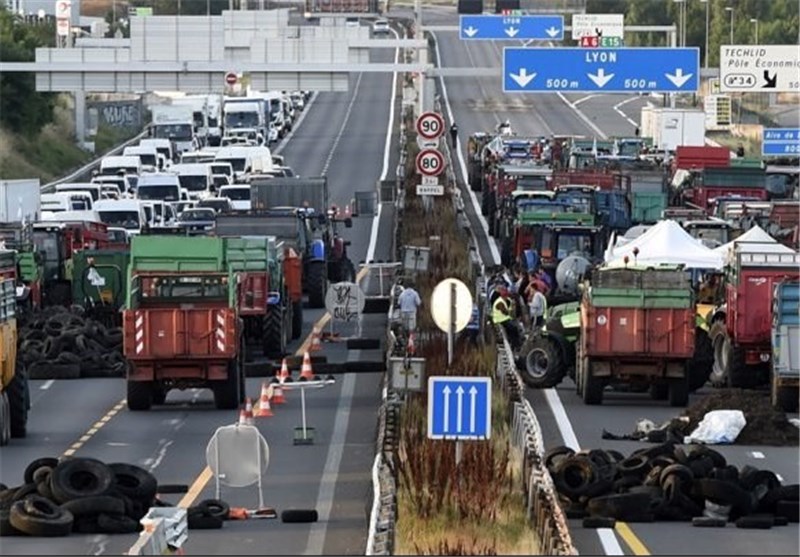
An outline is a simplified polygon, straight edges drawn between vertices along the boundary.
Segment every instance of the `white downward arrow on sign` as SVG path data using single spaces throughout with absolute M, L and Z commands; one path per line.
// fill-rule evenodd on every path
M 510 73 L 510 77 L 521 87 L 525 87 L 529 83 L 535 78 L 537 74 L 535 73 L 528 74 L 526 68 L 521 68 L 518 74 Z
M 559 29 L 552 26 L 550 28 L 546 30 L 546 32 L 550 37 L 554 37 L 559 34 Z
M 601 88 L 605 86 L 614 76 L 614 74 L 610 74 L 606 75 L 604 70 L 605 69 L 601 68 L 597 70 L 597 75 L 589 73 L 587 75 L 597 86 Z
M 683 70 L 681 68 L 677 68 L 674 75 L 668 73 L 664 75 L 677 87 L 681 87 L 691 78 L 693 74 L 683 74 Z
M 477 390 L 474 385 L 469 389 L 471 409 L 470 416 L 470 433 L 474 433 L 476 428 L 476 402 Z
M 449 428 L 449 403 L 450 399 L 451 389 L 447 385 L 441 390 L 444 396 L 443 407 L 443 425 L 442 429 L 444 433 L 447 433 Z
M 477 34 L 479 30 L 478 29 L 473 27 L 472 25 L 464 30 L 464 32 L 468 37 L 472 37 L 476 35 Z
M 463 399 L 464 389 L 459 385 L 455 392 L 456 392 L 457 396 L 457 417 L 456 421 L 457 425 L 457 430 L 458 432 L 462 431 L 463 405 Z
M 516 29 L 512 26 L 512 27 L 505 29 L 505 33 L 510 37 L 513 38 L 519 31 L 520 30 Z

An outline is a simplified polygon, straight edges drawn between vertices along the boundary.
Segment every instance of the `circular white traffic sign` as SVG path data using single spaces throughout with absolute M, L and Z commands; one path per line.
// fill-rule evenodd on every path
M 326 293 L 325 300 L 325 305 L 327 312 L 331 315 L 334 320 L 348 322 L 359 317 L 363 312 L 365 305 L 365 297 L 363 292 L 357 283 L 349 282 L 339 282 L 330 284 Z
M 431 315 L 438 328 L 445 332 L 449 331 L 451 321 L 455 316 L 454 325 L 454 332 L 459 332 L 466 328 L 472 316 L 473 300 L 470 290 L 462 281 L 452 278 L 447 278 L 436 285 L 431 297 Z
M 424 176 L 438 176 L 444 169 L 444 157 L 437 149 L 424 149 L 417 154 L 416 161 L 416 169 L 418 173 Z
M 232 72 L 227 72 L 225 75 L 225 83 L 230 86 L 232 86 L 236 84 L 238 80 L 238 77 L 236 73 Z
M 441 115 L 435 112 L 425 112 L 419 116 L 416 122 L 416 130 L 419 135 L 425 139 L 431 140 L 439 138 L 444 132 L 444 121 Z

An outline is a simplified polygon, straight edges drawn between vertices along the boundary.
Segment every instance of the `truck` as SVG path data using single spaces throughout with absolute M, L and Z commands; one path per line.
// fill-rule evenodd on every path
M 800 336 L 800 281 L 794 280 L 786 280 L 775 285 L 773 293 L 773 316 L 771 336 L 772 346 L 771 401 L 773 405 L 787 412 L 796 412 L 798 408 L 800 377 L 800 344 L 798 340 Z
M 767 200 L 766 179 L 766 173 L 762 168 L 731 167 L 708 167 L 698 171 L 685 171 L 681 180 L 677 172 L 672 182 L 671 205 L 685 205 L 694 207 L 704 210 L 710 216 L 714 211 L 713 202 L 716 198 L 734 195 L 762 200 Z
M 592 271 L 591 286 L 585 290 L 581 302 L 581 331 L 576 354 L 576 381 L 578 393 L 587 405 L 602 405 L 605 386 L 627 385 L 633 388 L 648 386 L 656 399 L 660 391 L 667 390 L 670 406 L 686 406 L 690 394 L 689 365 L 695 351 L 695 304 L 694 293 L 686 271 L 680 266 L 645 267 L 627 266 L 623 268 L 599 268 Z
M 14 251 L 2 249 L 0 253 L 0 446 L 7 445 L 11 438 L 24 438 L 27 433 L 27 417 L 30 404 L 29 399 L 27 376 L 21 362 L 17 357 L 16 289 L 16 255 Z
M 192 151 L 197 147 L 194 132 L 194 121 L 193 110 L 191 106 L 169 105 L 156 105 L 151 107 L 152 120 L 151 129 L 151 137 L 159 139 L 169 139 L 172 145 L 172 152 L 174 157 L 185 151 Z
M 0 180 L 0 222 L 7 223 L 35 222 L 39 220 L 41 212 L 40 199 L 41 192 L 40 181 L 37 177 L 36 179 Z
M 706 130 L 705 123 L 705 112 L 700 110 L 646 106 L 641 109 L 642 136 L 652 138 L 653 147 L 658 150 L 673 151 L 679 146 L 704 146 Z
M 244 372 L 245 350 L 244 326 L 238 306 L 241 287 L 238 274 L 227 267 L 225 260 L 225 239 L 212 237 L 138 236 L 133 238 L 127 280 L 128 285 L 123 316 L 123 351 L 128 363 L 126 382 L 128 408 L 132 411 L 149 410 L 153 404 L 163 404 L 170 389 L 209 388 L 213 391 L 215 407 L 219 409 L 235 409 L 244 400 L 245 376 Z
M 711 327 L 709 333 L 714 353 L 711 381 L 717 387 L 750 388 L 767 383 L 773 351 L 771 343 L 775 286 L 783 281 L 800 279 L 800 253 L 772 253 L 765 244 L 738 242 L 730 252 L 726 267 L 724 304 L 717 307 L 710 318 Z
M 377 0 L 306 0 L 306 12 L 322 12 L 329 13 L 333 12 L 348 13 L 360 13 L 377 12 Z
M 172 106 L 184 106 L 191 107 L 193 121 L 194 131 L 200 146 L 202 147 L 214 145 L 218 145 L 221 138 L 219 117 L 220 105 L 218 95 L 188 95 L 184 97 L 177 97 L 172 99 Z
M 269 114 L 268 107 L 262 99 L 246 97 L 225 97 L 223 108 L 224 136 L 228 136 L 237 130 L 254 130 L 256 134 L 260 136 L 260 144 L 264 144 L 268 137 Z

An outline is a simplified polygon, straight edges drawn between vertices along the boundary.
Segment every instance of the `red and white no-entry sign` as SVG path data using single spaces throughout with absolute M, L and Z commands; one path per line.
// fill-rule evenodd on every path
M 438 176 L 444 170 L 444 157 L 437 149 L 424 149 L 417 154 L 416 161 L 416 169 L 418 173 L 424 176 Z
M 227 72 L 225 75 L 225 83 L 230 86 L 231 86 L 235 85 L 238 81 L 238 77 L 236 73 L 232 72 Z
M 425 112 L 419 116 L 416 122 L 416 130 L 419 135 L 425 139 L 430 140 L 438 139 L 444 132 L 444 120 L 441 115 L 435 112 Z

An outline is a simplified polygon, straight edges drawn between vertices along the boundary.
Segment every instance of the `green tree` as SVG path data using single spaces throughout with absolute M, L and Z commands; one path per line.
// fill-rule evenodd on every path
M 52 121 L 55 95 L 50 93 L 40 93 L 36 91 L 34 73 L 5 72 L 0 75 L 0 123 L 15 133 L 19 133 L 29 136 L 35 135 L 46 124 Z M 55 31 L 54 25 L 27 25 L 19 18 L 3 6 L 0 10 L 0 60 L 7 62 L 30 62 L 35 60 L 35 47 L 53 46 Z

